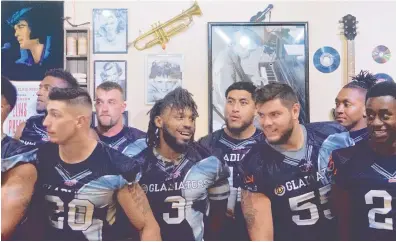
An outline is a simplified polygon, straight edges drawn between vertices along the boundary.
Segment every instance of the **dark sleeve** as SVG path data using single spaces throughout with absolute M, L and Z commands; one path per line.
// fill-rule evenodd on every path
M 141 175 L 141 166 L 137 160 L 133 158 L 129 157 L 114 149 L 106 147 L 107 150 L 110 156 L 110 159 L 112 163 L 115 167 L 117 171 L 116 172 L 120 174 L 123 178 L 124 180 L 120 186 L 121 187 L 126 184 L 135 183 L 139 182 Z
M 339 152 L 340 151 L 333 151 L 330 157 L 329 163 L 329 167 L 330 169 L 332 165 L 333 171 L 333 177 L 332 182 L 336 184 L 338 186 L 344 189 L 348 189 L 351 185 L 352 180 L 351 177 L 351 162 L 347 162 L 345 157 L 342 156 Z
M 201 147 L 205 147 L 207 150 L 211 151 L 211 140 L 212 140 L 210 135 L 206 135 L 208 136 L 205 136 L 199 139 L 197 142 Z
M 264 174 L 264 167 L 265 167 L 261 158 L 261 153 L 256 145 L 249 153 L 244 159 L 243 166 L 242 166 L 244 177 L 243 188 L 252 192 L 262 193 L 269 196 L 270 192 L 269 184 L 266 180 Z

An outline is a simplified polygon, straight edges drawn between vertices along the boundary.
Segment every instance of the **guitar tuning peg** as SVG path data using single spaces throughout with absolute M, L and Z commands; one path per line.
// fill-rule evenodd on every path
M 356 21 L 356 24 L 360 23 L 358 22 L 360 21 Z
M 341 20 L 338 21 L 339 23 L 343 23 L 343 21 Z

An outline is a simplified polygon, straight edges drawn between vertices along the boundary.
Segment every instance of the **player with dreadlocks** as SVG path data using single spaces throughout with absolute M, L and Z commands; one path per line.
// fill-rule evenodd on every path
M 202 240 L 204 231 L 204 216 L 209 215 L 207 219 L 209 229 L 205 230 L 212 239 L 217 237 L 220 226 L 219 221 L 223 220 L 226 211 L 227 199 L 229 195 L 229 186 L 228 182 L 229 170 L 220 160 L 213 156 L 204 148 L 194 141 L 195 125 L 195 120 L 198 115 L 197 106 L 189 92 L 181 87 L 169 92 L 163 99 L 157 101 L 149 113 L 150 117 L 147 135 L 147 143 L 148 147 L 135 157 L 143 164 L 143 174 L 140 183 L 148 198 L 155 217 L 161 228 L 161 235 L 163 240 Z
M 338 94 L 335 100 L 336 107 L 334 111 L 334 115 L 337 122 L 346 128 L 348 132 L 344 132 L 337 134 L 328 137 L 323 146 L 328 148 L 322 150 L 319 159 L 319 168 L 322 170 L 326 170 L 326 181 L 330 182 L 333 178 L 333 170 L 341 164 L 334 164 L 329 151 L 343 148 L 353 146 L 358 142 L 366 139 L 368 135 L 366 119 L 365 100 L 367 92 L 370 88 L 376 84 L 377 80 L 372 74 L 367 71 L 362 70 L 359 74 L 353 77 L 353 81 L 345 85 Z
M 367 134 L 367 130 L 365 105 L 365 97 L 368 90 L 375 84 L 377 80 L 372 74 L 367 71 L 362 70 L 359 74 L 353 77 L 353 81 L 347 84 L 341 89 L 336 98 L 335 101 L 336 106 L 335 111 L 335 118 L 337 122 L 338 122 L 350 131 L 353 131 L 353 133 L 358 135 Z M 354 132 L 359 130 L 361 132 Z

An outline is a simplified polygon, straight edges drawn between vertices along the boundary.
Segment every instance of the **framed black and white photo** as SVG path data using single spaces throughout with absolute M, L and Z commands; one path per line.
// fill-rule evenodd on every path
M 213 22 L 208 24 L 209 50 L 209 69 L 208 73 L 209 77 L 209 133 L 221 129 L 225 123 L 224 116 L 224 107 L 226 103 L 225 92 L 228 87 L 234 82 L 245 81 L 253 82 L 257 87 L 265 85 L 271 82 L 276 82 L 285 83 L 291 86 L 296 92 L 301 106 L 300 123 L 309 123 L 309 75 L 308 68 L 309 64 L 308 59 L 308 24 L 304 22 L 271 22 L 249 23 L 217 23 Z
M 94 87 L 95 89 L 103 82 L 109 81 L 116 82 L 123 88 L 125 101 L 126 100 L 127 94 L 127 63 L 126 61 L 116 60 L 96 60 L 98 61 L 94 61 Z
M 92 118 L 91 127 L 97 127 L 98 125 L 98 121 L 96 112 L 93 112 L 92 114 Z M 128 123 L 128 111 L 124 111 L 123 116 L 123 123 L 125 126 L 129 126 Z
M 128 9 L 93 9 L 93 54 L 108 53 L 127 53 L 128 51 L 127 45 L 128 41 Z
M 146 91 L 145 100 L 146 98 L 146 104 L 154 104 L 158 100 L 163 98 L 166 94 L 175 89 L 182 86 L 183 73 L 184 67 L 184 59 L 183 55 L 179 54 L 162 54 L 158 55 L 148 55 L 146 59 L 146 83 L 145 87 Z

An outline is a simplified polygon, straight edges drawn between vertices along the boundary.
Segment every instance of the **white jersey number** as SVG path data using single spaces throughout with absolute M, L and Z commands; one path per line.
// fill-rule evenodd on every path
M 365 196 L 365 200 L 367 205 L 373 204 L 373 199 L 374 197 L 378 198 L 382 198 L 384 200 L 384 204 L 383 208 L 373 208 L 369 210 L 368 214 L 369 226 L 372 228 L 378 229 L 393 230 L 393 222 L 392 218 L 386 218 L 385 217 L 384 222 L 377 222 L 375 219 L 376 214 L 380 214 L 385 215 L 389 213 L 392 209 L 392 205 L 391 204 L 392 200 L 392 196 L 386 191 L 382 190 L 370 190 Z
M 300 215 L 292 215 L 292 219 L 294 223 L 300 226 L 312 225 L 316 223 L 319 219 L 319 214 L 318 209 L 316 205 L 312 203 L 307 201 L 315 197 L 314 191 L 295 197 L 289 198 L 290 209 L 293 211 L 301 211 L 308 210 L 310 214 L 310 218 L 301 219 Z M 328 198 L 331 187 L 331 185 L 327 185 L 319 189 L 320 197 L 320 201 L 322 205 L 328 203 Z M 334 217 L 331 215 L 330 208 L 323 211 L 326 218 L 331 219 Z
M 90 201 L 86 200 L 73 199 L 68 205 L 69 209 L 68 216 L 67 220 L 68 224 L 73 230 L 80 231 L 88 229 L 92 224 L 93 213 L 94 209 L 94 205 Z M 46 195 L 46 200 L 55 203 L 57 207 L 54 211 L 54 215 L 50 217 L 52 226 L 58 229 L 63 229 L 64 216 L 63 218 L 60 213 L 64 212 L 64 203 L 59 197 L 50 195 Z M 54 217 L 58 218 L 55 220 L 51 219 Z
M 165 199 L 164 202 L 168 202 L 172 203 L 172 209 L 177 209 L 178 211 L 177 217 L 171 218 L 169 213 L 164 213 L 163 216 L 164 221 L 169 224 L 180 224 L 185 218 L 185 210 L 186 202 L 185 198 L 184 198 L 180 196 L 170 196 Z

